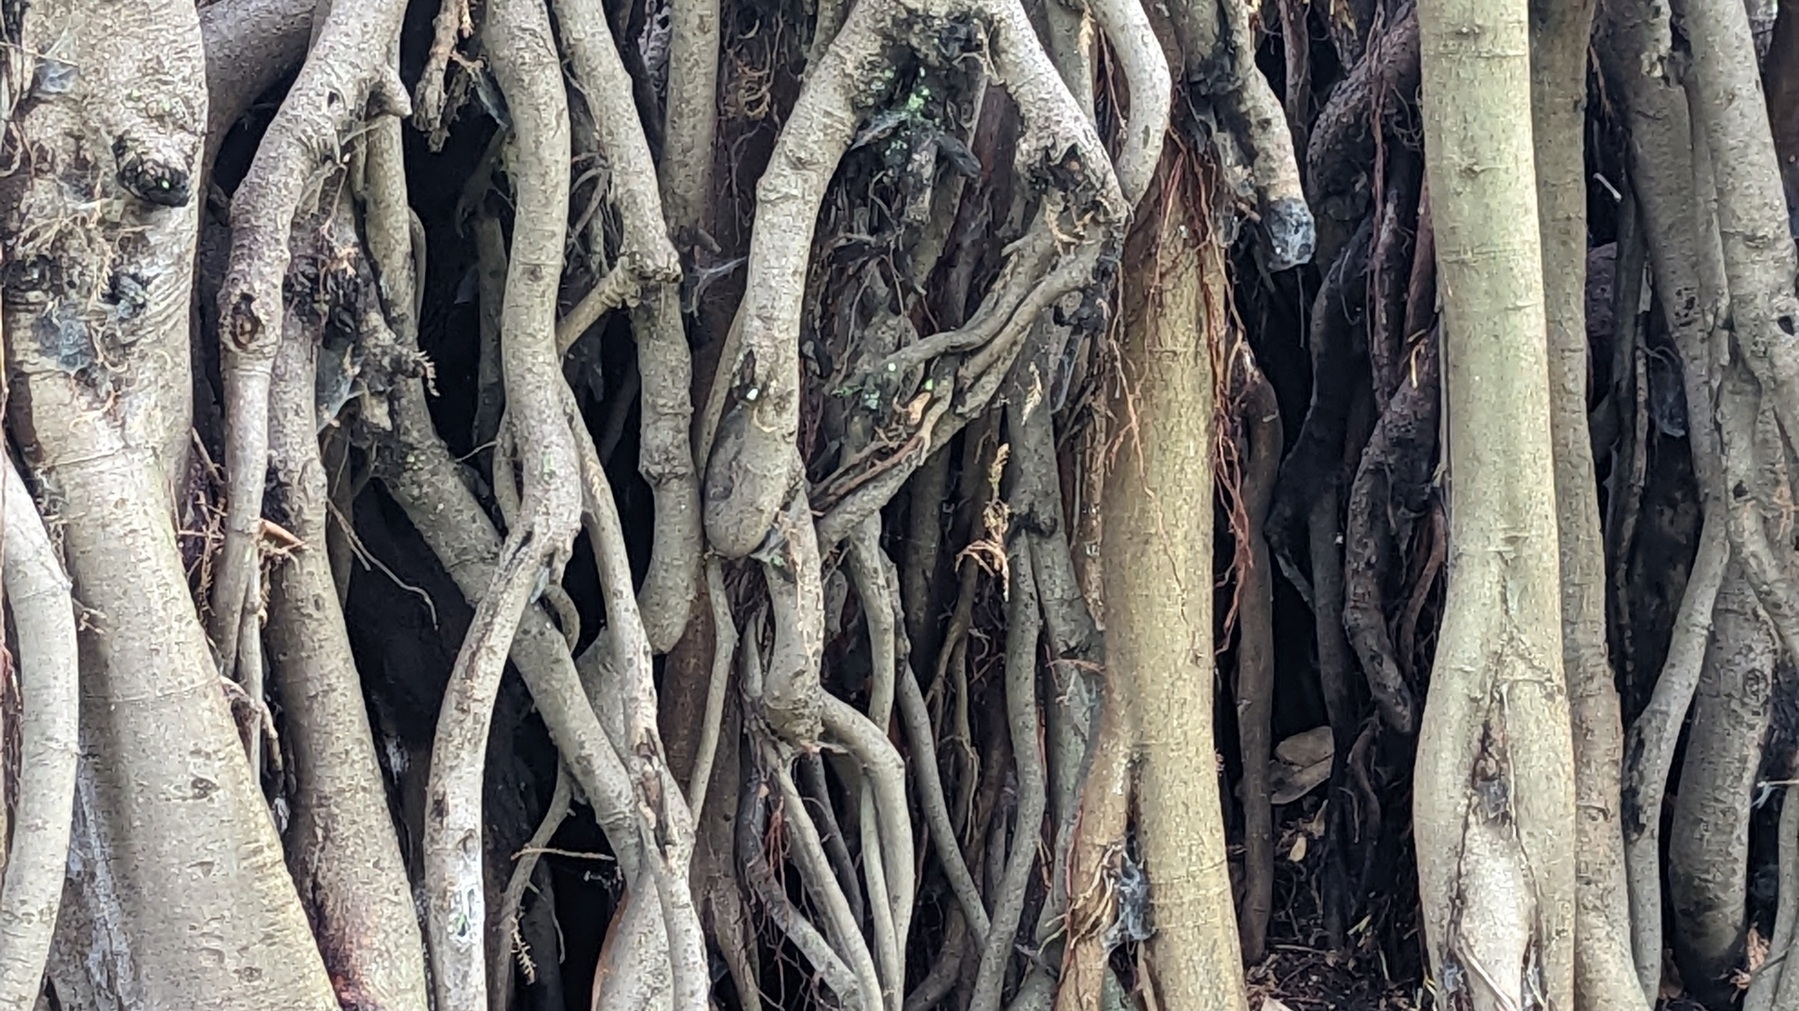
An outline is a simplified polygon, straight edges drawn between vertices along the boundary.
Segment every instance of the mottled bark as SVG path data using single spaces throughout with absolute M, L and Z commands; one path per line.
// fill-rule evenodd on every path
M 1138 422 L 1118 454 L 1102 500 L 1104 591 L 1109 666 L 1129 694 L 1139 722 L 1139 830 L 1156 930 L 1148 951 L 1158 980 L 1157 1004 L 1168 1011 L 1221 1011 L 1246 1007 L 1225 854 L 1212 726 L 1211 499 L 1187 491 L 1211 486 L 1212 383 L 1210 341 L 1223 338 L 1221 306 L 1205 293 L 1223 281 L 1217 247 L 1205 243 L 1189 224 L 1194 208 L 1191 178 L 1169 171 L 1159 178 L 1150 213 L 1127 246 L 1127 257 L 1148 267 L 1125 277 L 1120 399 Z
M 4 510 L 4 589 L 16 631 L 21 702 L 19 771 L 16 794 L 10 803 L 16 815 L 3 865 L 4 876 L 0 891 L 0 1010 L 23 1011 L 36 1005 L 63 895 L 77 770 L 79 709 L 78 652 L 74 604 L 69 583 L 30 495 L 9 459 L 0 458 L 0 505 Z
M 175 540 L 170 482 L 185 473 L 191 403 L 189 312 L 199 205 L 198 184 L 207 106 L 200 29 L 193 5 L 157 1 L 130 6 L 65 0 L 30 5 L 14 55 L 61 52 L 81 59 L 70 89 L 44 96 L 14 117 L 11 130 L 32 154 L 29 171 L 12 174 L 0 192 L 9 221 L 5 257 L 13 265 L 42 257 L 47 270 L 8 276 L 5 330 L 39 339 L 8 342 L 9 425 L 57 523 L 76 596 L 95 619 L 82 634 L 82 796 L 71 927 L 87 956 L 80 968 L 101 1007 L 177 1006 L 213 1011 L 282 1006 L 320 1011 L 337 1006 L 239 739 L 193 606 Z M 103 209 L 96 218 L 78 206 L 89 202 Z
M 1587 426 L 1587 237 L 1585 145 L 1588 52 L 1594 0 L 1567 3 L 1533 0 L 1531 11 L 1531 98 L 1548 348 L 1550 407 L 1562 603 L 1562 647 L 1573 729 L 1577 815 L 1576 844 L 1575 1007 L 1618 1010 L 1642 1004 L 1628 942 L 1630 921 L 1619 807 L 1623 735 L 1618 696 L 1607 651 L 1604 552 L 1591 441 Z M 1638 278 L 1620 276 L 1621 302 L 1634 315 Z

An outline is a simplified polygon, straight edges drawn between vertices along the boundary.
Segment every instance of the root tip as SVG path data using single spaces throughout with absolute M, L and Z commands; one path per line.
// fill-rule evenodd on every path
M 192 178 L 188 166 L 130 135 L 122 134 L 114 140 L 113 151 L 117 165 L 116 178 L 120 186 L 142 201 L 159 206 L 172 208 L 185 206 L 192 199 Z
M 1316 239 L 1315 223 L 1309 208 L 1302 199 L 1284 197 L 1272 200 L 1263 218 L 1271 250 L 1270 269 L 1277 271 L 1289 269 L 1309 262 L 1314 254 Z

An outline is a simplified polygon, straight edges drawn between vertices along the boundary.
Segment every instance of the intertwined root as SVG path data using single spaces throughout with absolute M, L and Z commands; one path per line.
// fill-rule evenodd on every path
M 471 844 L 485 721 L 507 645 L 530 684 L 574 781 L 594 804 L 640 913 L 621 925 L 615 965 L 636 967 L 613 987 L 622 999 L 665 977 L 680 1007 L 701 1007 L 706 984 L 700 925 L 687 884 L 699 803 L 719 740 L 729 673 L 739 667 L 759 774 L 796 848 L 790 854 L 821 917 L 819 927 L 764 888 L 761 903 L 843 1003 L 868 1007 L 899 1006 L 916 899 L 915 830 L 904 789 L 905 759 L 885 733 L 898 701 L 912 755 L 933 755 L 935 728 L 899 621 L 902 575 L 882 546 L 880 513 L 923 465 L 1001 398 L 1041 402 L 1046 373 L 1093 330 L 1086 293 L 1111 282 L 1128 217 L 1154 175 L 1169 117 L 1169 72 L 1137 3 L 1108 3 L 1095 12 L 1137 97 L 1114 160 L 1015 1 L 862 2 L 814 46 L 814 60 L 759 182 L 743 295 L 693 441 L 675 247 L 701 226 L 694 172 L 665 158 L 659 193 L 623 66 L 596 3 L 557 2 L 557 33 L 596 134 L 581 139 L 608 161 L 618 236 L 597 249 L 593 289 L 544 337 L 561 215 L 568 188 L 565 112 L 542 54 L 551 31 L 531 4 L 491 4 L 479 33 L 509 111 L 506 167 L 519 203 L 510 243 L 487 214 L 475 214 L 486 278 L 508 264 L 502 305 L 482 380 L 507 406 L 478 427 L 497 437 L 492 485 L 508 530 L 503 543 L 452 478 L 455 469 L 424 413 L 422 382 L 397 376 L 376 416 L 379 474 L 478 607 L 438 727 L 426 855 L 440 999 L 477 1005 L 484 982 L 479 849 Z M 820 208 L 863 123 L 902 90 L 890 57 L 896 45 L 936 73 L 1001 83 L 1019 112 L 1014 200 L 1028 225 L 967 322 L 924 337 L 890 325 L 858 352 L 854 382 L 870 392 L 850 410 L 837 473 L 808 483 L 800 338 Z M 641 468 L 656 497 L 650 576 L 635 594 L 601 457 L 548 362 L 611 310 L 628 307 L 637 337 L 642 421 Z M 1035 739 L 1037 629 L 1047 614 L 1059 650 L 1090 650 L 1096 634 L 1081 602 L 1066 537 L 1049 526 L 1004 555 L 1014 590 L 1007 696 L 1018 740 Z M 1038 851 L 1034 833 L 1020 832 L 1002 855 L 996 893 L 983 897 L 969 868 L 940 778 L 927 775 L 922 803 L 980 957 L 977 1004 L 997 1002 Z M 649 658 L 677 647 L 705 570 L 717 634 L 694 778 L 679 784 L 662 756 Z M 568 668 L 536 596 L 550 605 L 572 531 L 567 495 L 574 494 L 599 566 L 608 622 L 581 662 L 588 697 L 570 697 Z M 843 749 L 862 856 L 860 872 L 826 854 L 842 840 L 814 823 L 787 766 L 822 745 Z M 852 706 L 824 688 L 824 648 L 840 615 L 826 612 L 826 585 L 844 564 L 864 618 L 873 662 L 868 709 Z M 1026 747 L 1014 758 L 1032 786 L 1021 826 L 1057 811 L 1057 864 L 1070 843 L 1087 732 L 1056 707 L 1053 799 L 1042 758 Z M 688 145 L 713 134 L 710 118 L 675 100 L 711 79 L 692 52 L 715 28 L 679 4 L 668 134 Z M 446 2 L 417 105 L 427 129 L 445 122 L 443 75 L 465 13 Z M 1027 404 L 1015 423 L 1033 434 L 1037 462 L 1055 467 L 1048 413 Z M 424 260 L 416 236 L 411 248 L 369 249 L 385 282 Z M 719 561 L 755 558 L 763 579 L 731 586 Z M 1092 710 L 1091 688 L 1082 674 L 1069 681 L 1070 703 Z M 922 282 L 944 251 L 941 240 L 913 275 Z M 371 236 L 402 234 L 396 221 L 370 220 Z M 404 350 L 416 334 L 415 318 L 394 329 Z M 735 613 L 750 616 L 734 663 Z M 947 238 L 957 208 L 951 199 L 937 230 Z M 1245 70 L 1231 94 L 1251 95 L 1254 75 Z M 576 637 L 578 621 L 560 606 L 562 633 Z M 456 562 L 469 549 L 485 561 L 473 570 Z M 1038 933 L 1053 935 L 1053 899 Z M 392 185 L 391 167 L 364 185 Z M 1233 6 L 1232 32 L 1247 31 Z
M 1381 845 L 1414 830 L 1441 977 L 1514 998 L 1538 972 L 1553 1004 L 1625 1006 L 1660 992 L 1664 879 L 1677 928 L 1668 945 L 1690 986 L 1739 981 L 1751 1011 L 1788 1004 L 1796 888 L 1782 888 L 1771 952 L 1743 942 L 1745 861 L 1750 785 L 1783 780 L 1756 762 L 1775 656 L 1799 651 L 1790 539 L 1799 307 L 1767 121 L 1750 16 L 1727 0 L 1608 1 L 1595 42 L 1615 106 L 1587 98 L 1586 0 L 1530 5 L 1532 128 L 1548 324 L 1556 539 L 1559 610 L 1567 697 L 1536 708 L 1514 696 L 1554 674 L 1542 656 L 1468 652 L 1466 626 L 1501 609 L 1440 602 L 1451 551 L 1440 474 L 1436 255 L 1416 96 L 1434 52 L 1416 3 L 1277 1 L 1287 74 L 1284 107 L 1255 66 L 1264 27 L 1248 0 L 1149 5 L 1133 0 L 646 0 L 0 2 L 8 435 L 28 491 L 7 491 L 4 558 L 27 758 L 0 897 L 0 1008 L 29 1002 L 46 945 L 64 1002 L 397 1008 L 506 1006 L 519 977 L 548 997 L 561 963 L 549 869 L 532 861 L 561 834 L 589 833 L 614 916 L 598 959 L 596 1007 L 701 1009 L 718 952 L 740 996 L 807 981 L 820 1004 L 891 1011 L 959 999 L 981 1010 L 1101 1007 L 1141 982 L 1160 1006 L 1237 1006 L 1234 971 L 1217 826 L 1168 814 L 1219 809 L 1209 738 L 1213 477 L 1233 544 L 1228 608 L 1243 839 L 1242 953 L 1253 960 L 1279 925 L 1274 663 L 1275 564 L 1302 595 L 1334 751 L 1315 860 L 1321 925 L 1340 942 L 1359 932 Z M 1651 426 L 1688 445 L 1705 521 L 1660 675 L 1635 669 L 1682 579 L 1637 588 L 1657 473 L 1688 494 L 1685 456 L 1655 454 Z M 1589 412 L 1582 312 L 1588 138 L 1627 125 L 1596 158 L 1619 206 L 1610 392 Z M 1289 454 L 1277 418 L 1288 369 L 1262 374 L 1233 301 L 1246 295 L 1259 319 L 1298 322 L 1311 404 Z M 1420 696 L 1440 634 L 1482 689 L 1428 720 Z M 1381 807 L 1408 760 L 1388 744 L 1430 727 L 1418 815 Z M 550 782 L 528 741 L 541 719 L 559 767 L 547 817 L 530 808 Z M 1252 217 L 1254 270 L 1229 287 L 1225 250 Z M 1604 629 L 1637 715 L 1625 746 Z M 1799 815 L 1781 820 L 1782 876 L 1799 867 Z M 1672 350 L 1637 302 L 1648 269 Z M 452 637 L 460 655 L 379 666 Z M 1514 767 L 1542 771 L 1532 797 L 1503 789 Z M 1556 782 L 1564 736 L 1577 774 L 1566 796 Z M 1593 453 L 1613 447 L 1601 514 Z M 1661 840 L 1664 809 L 1700 829 Z M 1317 275 L 1275 276 L 1318 253 Z
M 1114 137 L 1102 138 L 1090 90 L 1097 40 L 1069 9 L 1046 47 L 1020 0 L 864 0 L 820 10 L 806 71 L 757 184 L 740 302 L 696 422 L 688 323 L 713 277 L 696 262 L 733 213 L 712 183 L 723 25 L 717 0 L 678 0 L 670 7 L 665 119 L 646 123 L 630 60 L 598 0 L 443 0 L 415 96 L 397 76 L 404 0 L 320 5 L 223 0 L 203 13 L 216 117 L 209 131 L 166 136 L 132 120 L 108 126 L 118 190 L 141 205 L 178 210 L 205 193 L 222 134 L 284 67 L 300 67 L 228 204 L 230 239 L 215 308 L 223 398 L 224 540 L 203 570 L 204 624 L 176 628 L 257 710 L 264 694 L 287 698 L 278 740 L 253 713 L 243 734 L 253 770 L 292 783 L 290 863 L 340 999 L 424 1008 L 428 955 L 439 1008 L 480 1009 L 513 955 L 529 861 L 502 892 L 490 876 L 481 804 L 492 718 L 508 661 L 522 674 L 562 761 L 555 803 L 534 844 L 545 845 L 572 797 L 592 807 L 626 891 L 599 997 L 604 1006 L 706 1007 L 710 930 L 745 987 L 758 970 L 725 924 L 742 903 L 694 892 L 696 860 L 739 866 L 758 904 L 845 1007 L 902 1007 L 927 851 L 948 875 L 958 912 L 946 970 L 925 983 L 940 993 L 966 945 L 977 1008 L 999 1005 L 1050 819 L 1054 884 L 1034 928 L 1039 944 L 1056 945 L 1100 691 L 1091 675 L 1104 650 L 1059 513 L 1056 422 L 1093 350 L 1104 344 L 1125 232 L 1161 165 L 1175 89 L 1148 10 L 1134 0 L 1104 0 L 1091 9 L 1132 101 Z M 382 803 L 381 762 L 360 705 L 346 619 L 355 498 L 373 480 L 404 512 L 473 610 L 435 725 L 421 821 L 426 945 L 413 920 L 402 845 Z M 410 207 L 405 119 L 442 150 L 459 118 L 484 112 L 499 128 L 456 210 L 476 252 L 482 340 L 473 427 L 488 470 L 472 481 L 431 418 L 427 229 Z M 925 467 L 943 488 L 962 434 L 965 478 L 982 508 L 958 520 L 1008 594 L 1003 693 L 1020 803 L 1012 832 L 999 802 L 1006 763 L 974 760 L 977 567 L 946 559 L 936 503 L 904 494 Z M 821 405 L 802 368 L 820 365 L 808 308 L 837 268 L 815 223 L 857 205 L 843 174 L 883 144 L 915 259 L 885 274 L 861 265 L 827 338 L 846 352 L 820 372 L 859 393 Z M 613 313 L 627 313 L 634 338 L 638 469 L 654 500 L 649 574 L 634 587 L 624 521 L 605 465 L 619 434 L 593 437 L 563 363 Z M 1244 128 L 1271 224 L 1282 222 L 1293 159 L 1266 117 L 1267 85 L 1252 70 L 1246 5 L 1205 6 L 1207 60 L 1233 66 L 1227 104 Z M 661 738 L 669 713 L 653 660 L 681 650 L 708 652 L 677 769 Z M 596 564 L 605 627 L 585 643 L 581 607 L 561 584 L 581 533 Z M 153 514 L 155 473 L 185 473 L 186 413 L 143 463 L 132 523 Z M 938 561 L 961 570 L 953 622 L 927 655 L 907 629 L 940 608 Z M 827 677 L 827 648 L 866 635 L 866 704 Z M 884 511 L 906 505 L 936 553 L 895 558 Z M 1270 233 L 1283 263 L 1310 247 L 1294 219 Z M 940 739 L 972 759 L 948 783 L 934 760 Z M 1040 638 L 1053 648 L 1054 696 L 1039 697 Z M 778 877 L 789 862 L 808 899 L 791 905 Z M 1002 229 L 1014 239 L 986 265 L 976 247 Z M 1040 471 L 1000 488 L 1007 455 Z M 959 274 L 959 300 L 926 289 L 943 273 Z M 905 792 L 909 760 L 920 774 L 919 822 Z M 1027 989 L 1048 1002 L 1051 978 L 1039 964 Z M 326 977 L 311 962 L 294 970 L 318 991 Z M 591 283 L 561 311 L 565 280 Z

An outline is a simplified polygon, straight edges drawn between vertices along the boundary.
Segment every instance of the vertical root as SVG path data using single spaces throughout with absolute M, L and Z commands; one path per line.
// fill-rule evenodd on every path
M 512 974 L 509 965 L 514 955 L 524 956 L 519 929 L 521 908 L 525 892 L 538 865 L 540 856 L 570 811 L 573 783 L 565 766 L 558 765 L 552 796 L 542 819 L 525 846 L 514 857 L 516 862 L 505 889 L 497 919 L 500 944 L 490 955 L 489 977 L 500 987 L 494 1003 L 501 1008 L 510 1006 Z
M 1244 344 L 1236 357 L 1232 377 L 1238 381 L 1243 434 L 1239 456 L 1248 460 L 1242 483 L 1243 507 L 1247 517 L 1247 566 L 1237 566 L 1238 629 L 1236 711 L 1243 769 L 1240 791 L 1244 822 L 1244 894 L 1239 919 L 1240 940 L 1246 964 L 1259 962 L 1264 952 L 1273 899 L 1274 854 L 1273 819 L 1268 772 L 1271 759 L 1275 674 L 1274 656 L 1273 571 L 1263 530 L 1283 445 L 1282 424 L 1273 389 Z
M 700 823 L 719 744 L 731 668 L 738 638 L 723 580 L 722 567 L 715 558 L 707 558 L 704 569 L 715 639 L 714 652 L 699 745 L 686 793 L 695 825 Z
M 286 722 L 285 741 L 294 759 L 289 865 L 341 993 L 353 991 L 390 1008 L 423 1011 L 429 1003 L 423 943 L 398 838 L 389 811 L 358 672 L 325 547 L 328 492 L 318 444 L 315 393 L 315 332 L 290 313 L 274 366 L 271 428 L 272 472 L 278 481 L 270 505 L 300 544 L 271 572 L 267 655 Z M 346 202 L 339 204 L 337 229 L 352 229 Z M 378 328 L 380 318 L 372 309 L 368 321 Z
M 769 864 L 764 847 L 768 806 L 762 795 L 767 785 L 758 772 L 747 783 L 748 788 L 740 792 L 736 836 L 738 859 L 747 886 L 765 912 L 818 974 L 823 985 L 835 994 L 844 1007 L 865 1007 L 860 981 L 818 929 L 795 909 Z
M 770 769 L 775 780 L 794 851 L 792 856 L 808 895 L 821 909 L 833 950 L 842 954 L 856 977 L 863 1011 L 880 1011 L 886 1006 L 879 972 L 873 957 L 852 915 L 846 898 L 830 873 L 817 831 L 775 745 L 765 742 L 762 760 Z
M 438 1005 L 446 1011 L 482 1011 L 488 1006 L 484 931 L 487 920 L 483 880 L 482 779 L 487 738 L 501 674 L 514 634 L 554 548 L 525 534 L 509 537 L 486 595 L 480 600 L 450 677 L 433 742 L 424 837 L 431 948 Z
M 23 1009 L 33 1006 L 40 989 L 63 891 L 64 871 L 68 860 L 77 767 L 79 707 L 76 627 L 70 581 L 57 559 L 33 499 L 5 453 L 0 450 L 0 507 L 4 508 L 3 558 L 5 598 L 13 619 L 18 651 L 15 660 L 22 700 L 18 784 L 11 806 L 16 815 L 4 863 L 4 885 L 0 889 L 0 1008 Z
M 967 930 L 976 945 L 983 945 L 988 929 L 989 917 L 979 890 L 970 871 L 953 826 L 936 758 L 937 753 L 924 698 L 911 667 L 908 663 L 901 671 L 898 702 L 916 760 L 915 771 L 919 781 L 920 805 L 925 814 L 934 850 L 955 895 Z
M 338 157 L 342 144 L 372 105 L 373 117 L 404 113 L 408 103 L 389 58 L 406 5 L 400 0 L 334 6 L 301 72 L 264 137 L 231 205 L 232 235 L 230 266 L 219 296 L 229 441 L 225 458 L 229 488 L 226 535 L 213 588 L 210 634 L 225 674 L 234 671 L 246 602 L 260 597 L 257 547 L 268 458 L 271 369 L 282 329 L 283 287 L 290 263 L 289 236 L 316 164 Z
M 1009 554 L 1011 585 L 1007 609 L 1006 692 L 1007 717 L 1018 781 L 1018 808 L 1012 842 L 995 889 L 992 920 L 979 964 L 970 1007 L 973 1011 L 996 1011 L 1013 952 L 1013 940 L 1018 929 L 1038 853 L 1046 802 L 1045 776 L 1040 741 L 1041 728 L 1035 682 L 1039 638 L 1042 622 L 1029 553 L 1014 548 Z

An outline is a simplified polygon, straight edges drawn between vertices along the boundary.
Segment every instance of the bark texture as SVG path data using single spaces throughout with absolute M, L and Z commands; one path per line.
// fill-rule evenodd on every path
M 68 581 L 29 493 L 9 460 L 5 460 L 0 489 L 4 511 L 4 589 L 17 633 L 21 696 L 20 765 L 11 836 L 0 882 L 0 1010 L 21 1011 L 36 1006 L 57 919 L 71 832 L 78 752 L 79 690 L 75 611 Z
M 1674 825 L 1681 827 L 1668 837 L 1668 902 L 1673 914 L 1672 948 L 1683 977 L 1696 992 L 1714 1000 L 1728 996 L 1728 976 L 1742 956 L 1746 925 L 1745 888 L 1748 872 L 1749 823 L 1777 653 L 1772 632 L 1738 566 L 1732 564 L 1717 595 L 1705 666 L 1694 701 L 1687 761 L 1682 765 L 1674 808 Z
M 1219 253 L 1195 227 L 1194 180 L 1171 171 L 1161 176 L 1153 212 L 1133 234 L 1132 246 L 1153 269 L 1126 278 L 1116 415 L 1136 417 L 1137 427 L 1122 442 L 1102 500 L 1105 621 L 1110 646 L 1107 661 L 1132 701 L 1139 730 L 1139 828 L 1156 931 L 1151 946 L 1159 1006 L 1170 1011 L 1245 1008 L 1244 994 L 1223 840 L 1211 714 L 1213 666 L 1210 572 L 1212 533 L 1210 498 L 1188 493 L 1210 485 L 1213 392 L 1210 342 L 1221 337 L 1220 317 L 1208 308 L 1207 289 L 1219 278 Z
M 1554 468 L 1543 294 L 1543 266 L 1532 165 L 1527 4 L 1427 0 L 1419 5 L 1423 100 L 1432 220 L 1443 306 L 1449 512 L 1448 599 L 1419 741 L 1414 806 L 1420 887 L 1432 968 L 1439 990 L 1478 1009 L 1519 1007 L 1533 998 L 1554 1009 L 1573 1006 L 1575 846 L 1566 829 L 1575 819 L 1572 741 L 1563 668 Z
M 1590 0 L 1573 3 L 1534 1 L 1531 6 L 1531 70 L 1532 124 L 1542 256 L 1562 608 L 1562 650 L 1571 708 L 1577 812 L 1576 847 L 1575 1007 L 1597 1009 L 1642 1006 L 1629 946 L 1630 916 L 1619 811 L 1623 731 L 1618 696 L 1607 651 L 1605 561 L 1591 439 L 1587 424 L 1587 241 L 1585 142 L 1588 49 L 1595 4 Z M 1619 276 L 1615 283 L 1629 292 L 1627 306 L 1634 312 L 1639 278 Z
M 289 830 L 288 863 L 340 996 L 396 1011 L 425 1011 L 428 1005 L 424 946 L 363 700 L 363 693 L 326 551 L 328 480 L 319 453 L 314 391 L 317 352 L 310 329 L 291 315 L 274 363 L 271 430 L 273 469 L 285 493 L 274 505 L 299 546 L 276 565 L 270 578 L 269 624 L 265 637 L 272 680 L 287 720 L 286 739 L 296 779 Z
M 337 1006 L 227 706 L 176 550 L 170 480 L 185 473 L 190 407 L 188 328 L 206 92 L 199 26 L 193 6 L 173 1 L 120 6 L 67 0 L 29 6 L 22 27 L 22 53 L 81 55 L 73 86 L 33 104 L 13 121 L 20 141 L 35 152 L 35 171 L 8 179 L 0 204 L 25 227 L 8 233 L 8 262 L 44 261 L 51 269 L 12 280 L 6 293 L 6 331 L 54 338 L 9 342 L 7 368 L 14 388 L 8 420 L 58 522 L 76 595 L 93 619 L 82 637 L 82 782 L 71 895 L 92 935 L 79 940 L 91 955 L 84 966 L 97 1006 L 246 1009 L 277 1005 L 320 1011 Z M 101 218 L 80 229 L 80 202 L 104 201 Z

